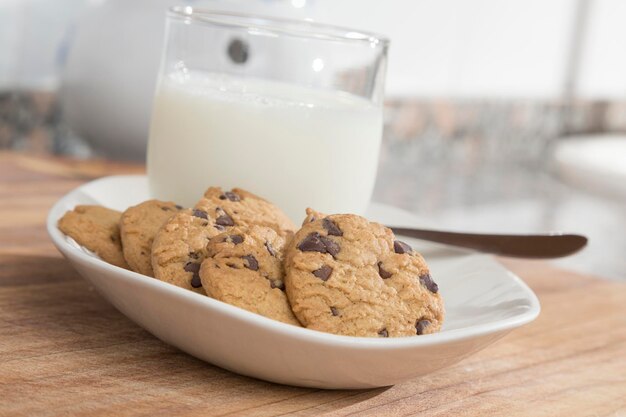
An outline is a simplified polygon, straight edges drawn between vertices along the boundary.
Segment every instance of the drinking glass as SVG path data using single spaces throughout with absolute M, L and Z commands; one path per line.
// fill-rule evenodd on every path
M 369 202 L 375 180 L 382 129 L 382 107 L 388 40 L 381 36 L 356 30 L 308 22 L 201 10 L 190 7 L 173 7 L 167 12 L 165 41 L 160 72 L 153 105 L 147 163 L 150 190 L 153 197 L 192 206 L 209 186 L 244 188 L 277 204 L 295 221 L 301 220 L 307 207 L 328 213 L 362 213 Z

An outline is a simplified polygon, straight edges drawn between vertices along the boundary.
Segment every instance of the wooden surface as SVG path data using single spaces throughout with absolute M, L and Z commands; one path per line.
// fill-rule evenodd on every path
M 44 415 L 185 415 L 235 415 L 258 416 L 287 414 L 301 416 L 335 415 L 516 416 L 626 416 L 626 284 L 556 269 L 543 262 L 503 260 L 507 266 L 520 275 L 537 293 L 544 308 L 539 319 L 453 367 L 391 388 L 360 391 L 325 391 L 282 386 L 239 376 L 195 359 L 157 340 L 116 311 L 83 281 L 55 249 L 45 233 L 44 222 L 49 207 L 63 194 L 91 178 L 117 173 L 142 172 L 141 167 L 100 162 L 78 162 L 27 157 L 11 153 L 0 153 L 0 416 Z

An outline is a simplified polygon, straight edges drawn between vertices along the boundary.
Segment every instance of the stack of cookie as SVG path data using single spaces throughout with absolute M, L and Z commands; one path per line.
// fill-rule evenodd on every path
M 320 331 L 353 336 L 390 337 L 429 334 L 440 330 L 444 315 L 443 300 L 423 258 L 405 243 L 396 240 L 390 229 L 359 216 L 350 214 L 325 215 L 309 209 L 299 231 L 280 209 L 266 200 L 242 189 L 224 190 L 211 186 L 193 209 L 184 209 L 174 203 L 150 200 L 129 208 L 124 213 L 98 206 L 78 206 L 58 221 L 60 230 L 109 263 L 147 275 L 279 321 Z

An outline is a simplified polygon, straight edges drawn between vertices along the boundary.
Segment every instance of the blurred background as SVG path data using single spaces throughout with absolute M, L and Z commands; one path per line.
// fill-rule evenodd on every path
M 558 262 L 565 266 L 617 279 L 626 279 L 626 79 L 626 2 L 619 0 L 390 0 L 224 0 L 202 1 L 148 0 L 0 0 L 0 148 L 33 154 L 143 161 L 153 94 L 160 57 L 165 7 L 176 4 L 317 21 L 383 33 L 391 38 L 385 111 L 385 132 L 374 199 L 412 212 L 437 228 L 474 231 L 527 233 L 560 230 L 584 233 L 592 239 L 589 248 L 578 255 Z

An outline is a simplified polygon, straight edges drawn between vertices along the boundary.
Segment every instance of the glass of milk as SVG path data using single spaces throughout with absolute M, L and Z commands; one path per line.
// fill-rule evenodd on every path
M 307 206 L 326 213 L 363 213 L 369 202 L 375 180 L 382 129 L 382 104 L 388 40 L 380 36 L 350 29 L 312 23 L 246 15 L 218 13 L 177 6 L 168 11 L 165 43 L 152 114 L 147 163 L 150 191 L 153 197 L 192 206 L 209 186 L 244 188 L 277 204 L 297 223 L 302 221 Z

